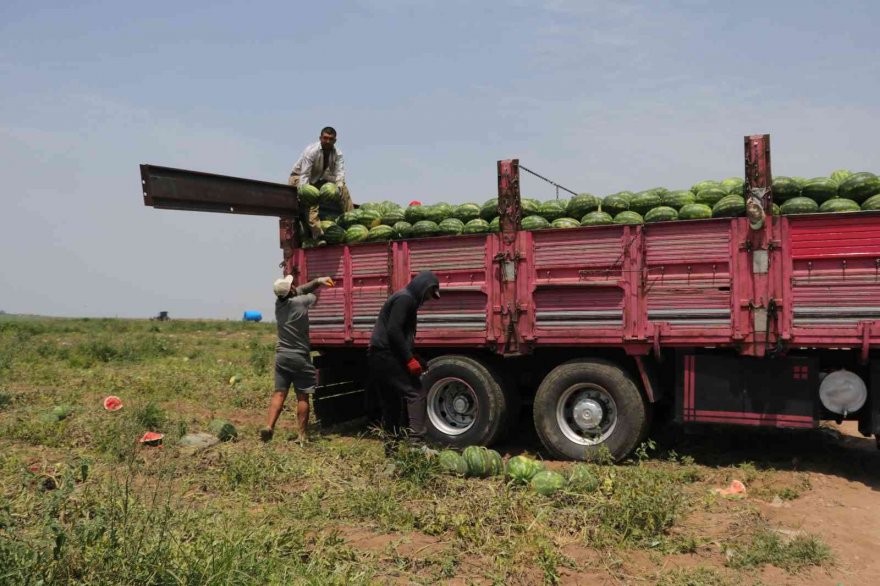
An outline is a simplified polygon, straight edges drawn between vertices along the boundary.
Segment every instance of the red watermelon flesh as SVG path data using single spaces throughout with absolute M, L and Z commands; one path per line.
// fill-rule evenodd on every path
M 122 408 L 123 405 L 121 400 L 119 397 L 110 395 L 104 399 L 103 404 L 104 408 L 109 411 L 116 411 Z
M 155 432 L 147 432 L 139 439 L 140 443 L 151 445 L 159 445 L 164 436 L 163 434 Z

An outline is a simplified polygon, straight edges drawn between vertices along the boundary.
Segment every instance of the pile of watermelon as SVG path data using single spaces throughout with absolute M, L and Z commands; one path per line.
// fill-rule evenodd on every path
M 719 181 L 711 180 L 698 182 L 686 190 L 670 190 L 660 187 L 637 192 L 623 191 L 600 198 L 585 192 L 568 199 L 559 199 L 543 202 L 528 198 L 521 199 L 523 230 L 562 229 L 596 225 L 623 224 L 633 225 L 666 221 L 745 216 L 745 196 L 743 179 L 733 177 Z M 496 198 L 483 203 L 414 205 L 404 208 L 391 201 L 365 203 L 356 209 L 334 218 L 321 218 L 327 244 L 356 243 L 439 236 L 481 234 L 500 231 Z M 805 178 L 780 176 L 773 179 L 773 214 L 832 213 L 880 210 L 880 177 L 872 173 L 837 170 L 828 177 Z M 326 184 L 320 191 L 308 185 L 300 191 L 300 199 L 318 203 L 338 198 L 334 185 Z

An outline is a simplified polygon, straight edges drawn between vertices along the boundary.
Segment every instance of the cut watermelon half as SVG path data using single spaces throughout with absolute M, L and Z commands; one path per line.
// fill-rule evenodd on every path
M 103 402 L 104 410 L 112 411 L 116 411 L 122 408 L 123 405 L 121 400 L 119 397 L 110 395 L 106 397 Z
M 140 438 L 139 442 L 148 445 L 155 446 L 160 444 L 164 436 L 163 434 L 154 432 L 147 432 Z

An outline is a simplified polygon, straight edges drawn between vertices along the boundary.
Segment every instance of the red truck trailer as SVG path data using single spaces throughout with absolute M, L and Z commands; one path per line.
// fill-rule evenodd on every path
M 429 434 L 434 440 L 455 446 L 493 444 L 515 428 L 521 406 L 531 406 L 535 428 L 545 448 L 557 458 L 583 459 L 606 447 L 615 459 L 625 458 L 646 436 L 654 412 L 671 413 L 677 423 L 812 428 L 824 420 L 857 420 L 862 435 L 880 437 L 880 224 L 880 213 L 772 217 L 769 135 L 745 136 L 745 189 L 762 205 L 752 217 L 584 227 L 564 230 L 521 231 L 518 160 L 498 161 L 500 233 L 307 248 L 299 247 L 296 194 L 289 186 L 146 165 L 140 166 L 146 206 L 279 216 L 284 272 L 301 281 L 330 274 L 338 286 L 323 291 L 311 314 L 311 334 L 321 376 L 314 409 L 323 422 L 364 415 L 365 351 L 374 322 L 385 299 L 421 270 L 430 269 L 441 279 L 442 298 L 421 308 L 416 344 L 431 363 L 423 381 L 428 390 Z

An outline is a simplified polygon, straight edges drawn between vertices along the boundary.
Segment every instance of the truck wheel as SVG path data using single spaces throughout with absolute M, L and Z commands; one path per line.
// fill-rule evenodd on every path
M 583 460 L 599 455 L 604 445 L 616 462 L 629 455 L 647 431 L 648 416 L 646 403 L 636 384 L 628 374 L 614 364 L 599 360 L 579 359 L 562 364 L 551 371 L 541 383 L 536 394 L 533 413 L 536 430 L 543 444 L 557 458 Z
M 422 383 L 427 391 L 427 410 L 428 414 L 427 431 L 429 439 L 435 442 L 460 447 L 475 445 L 490 445 L 499 439 L 507 429 L 513 401 L 506 394 L 498 376 L 482 363 L 472 358 L 459 355 L 445 355 L 431 360 L 427 371 L 422 378 Z

